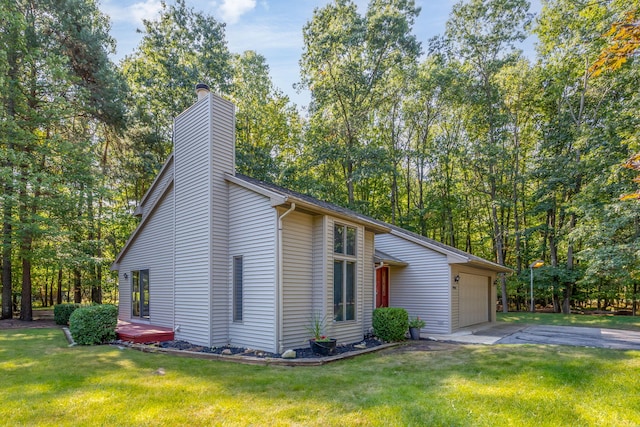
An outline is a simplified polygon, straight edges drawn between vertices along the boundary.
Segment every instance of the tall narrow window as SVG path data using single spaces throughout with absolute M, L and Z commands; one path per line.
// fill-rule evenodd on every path
M 234 256 L 233 261 L 233 322 L 241 322 L 243 319 L 243 256 Z
M 338 321 L 355 320 L 356 306 L 356 279 L 355 275 L 356 269 L 356 228 L 343 225 L 334 224 L 334 258 L 333 281 L 334 320 Z
M 150 306 L 149 305 L 150 296 L 149 275 L 149 269 L 145 270 L 140 270 L 132 271 L 131 278 L 132 276 L 132 316 L 135 317 L 148 319 Z

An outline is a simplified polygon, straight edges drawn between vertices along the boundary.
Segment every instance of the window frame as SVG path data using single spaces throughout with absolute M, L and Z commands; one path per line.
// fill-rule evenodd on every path
M 357 321 L 357 280 L 358 260 L 357 256 L 358 228 L 354 226 L 336 222 L 333 226 L 333 276 L 333 322 L 346 322 Z M 335 237 L 339 234 L 342 236 L 342 241 L 338 242 Z M 337 278 L 341 282 L 338 288 Z M 339 301 L 335 298 L 340 297 Z
M 232 321 L 235 323 L 243 323 L 244 282 L 244 267 L 243 256 L 232 256 L 232 291 L 233 295 L 232 302 Z
M 150 316 L 150 274 L 149 269 L 131 270 L 131 317 L 134 318 L 144 320 L 149 320 Z M 142 281 L 146 278 L 146 282 Z

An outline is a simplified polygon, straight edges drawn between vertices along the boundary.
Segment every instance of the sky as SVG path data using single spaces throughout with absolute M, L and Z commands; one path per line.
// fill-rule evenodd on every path
M 247 50 L 254 50 L 266 58 L 274 85 L 288 96 L 299 107 L 303 109 L 309 103 L 309 92 L 297 93 L 293 86 L 299 81 L 299 62 L 303 47 L 302 28 L 311 19 L 314 10 L 331 2 L 326 0 L 186 0 L 187 6 L 212 16 L 217 20 L 226 24 L 225 32 L 229 50 L 233 53 L 241 53 Z M 102 12 L 109 16 L 111 21 L 111 36 L 117 40 L 117 51 L 113 59 L 117 62 L 134 51 L 143 36 L 135 30 L 143 28 L 142 19 L 155 19 L 161 9 L 160 0 L 101 0 L 99 5 Z M 459 0 L 416 0 L 416 5 L 422 9 L 415 23 L 413 31 L 425 50 L 428 41 L 431 37 L 444 34 L 446 22 L 452 7 Z M 366 12 L 368 0 L 355 0 L 361 14 Z

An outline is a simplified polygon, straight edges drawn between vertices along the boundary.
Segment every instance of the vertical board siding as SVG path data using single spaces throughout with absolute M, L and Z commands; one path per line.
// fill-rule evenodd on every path
M 313 249 L 314 223 L 313 216 L 293 211 L 283 219 L 283 231 L 282 235 L 283 253 L 283 344 L 285 348 L 296 348 L 304 345 L 310 337 L 308 329 L 313 312 Z
M 131 246 L 120 262 L 119 271 L 119 318 L 125 320 L 131 320 L 131 289 L 132 271 L 136 270 L 149 269 L 150 297 L 150 311 L 149 322 L 154 325 L 173 328 L 173 243 L 173 211 L 174 193 L 172 188 L 170 188 L 155 209 Z M 128 279 L 123 279 L 126 272 Z
M 212 164 L 210 175 L 211 182 L 210 191 L 211 226 L 210 230 L 211 248 L 211 285 L 212 289 L 211 302 L 211 337 L 212 345 L 220 346 L 229 342 L 229 328 L 231 292 L 229 277 L 230 268 L 229 259 L 229 216 L 237 214 L 229 209 L 229 188 L 224 174 L 234 174 L 235 146 L 235 108 L 233 104 L 215 95 L 210 95 L 211 101 L 210 121 L 211 125 L 211 158 L 209 159 Z
M 211 213 L 210 178 L 211 174 L 210 119 L 210 109 L 211 97 L 202 99 L 175 119 L 174 131 L 175 179 L 175 312 L 176 338 L 202 345 L 210 345 L 210 270 L 211 248 L 210 225 Z
M 446 256 L 392 234 L 382 234 L 375 237 L 376 248 L 408 263 L 407 267 L 394 267 L 390 268 L 389 287 L 389 306 L 406 308 L 410 316 L 419 316 L 427 322 L 424 331 L 431 333 L 451 333 L 450 294 L 450 268 Z
M 268 198 L 233 184 L 229 184 L 229 201 L 231 214 L 229 218 L 229 269 L 234 256 L 243 256 L 243 322 L 232 322 L 231 316 L 225 321 L 230 322 L 230 344 L 241 347 L 248 347 L 273 352 L 277 351 L 275 339 L 276 333 L 276 308 L 275 281 L 277 264 L 276 259 L 276 229 L 277 215 Z M 228 282 L 232 282 L 231 276 Z

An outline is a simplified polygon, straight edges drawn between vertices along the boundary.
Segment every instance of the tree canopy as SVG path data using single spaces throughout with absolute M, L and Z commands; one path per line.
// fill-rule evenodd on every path
M 237 171 L 348 207 L 513 268 L 516 274 L 499 278 L 502 309 L 527 309 L 530 262 L 542 258 L 546 265 L 537 270 L 536 303 L 561 311 L 638 306 L 640 217 L 636 174 L 640 167 L 640 96 L 638 92 L 639 1 L 576 2 L 569 0 L 545 0 L 538 16 L 531 15 L 528 1 L 462 0 L 453 6 L 444 35 L 420 42 L 412 30 L 421 11 L 413 0 L 371 0 L 364 9 L 351 0 L 337 0 L 316 9 L 302 30 L 304 45 L 300 60 L 300 86 L 310 91 L 311 103 L 305 116 L 272 81 L 268 63 L 259 51 L 229 52 L 224 23 L 179 1 L 163 5 L 158 19 L 144 21 L 142 40 L 134 52 L 117 65 L 108 58 L 114 47 L 107 18 L 99 12 L 93 0 L 43 1 L 0 0 L 0 99 L 0 205 L 2 213 L 2 317 L 10 317 L 16 308 L 28 320 L 34 298 L 44 305 L 65 300 L 86 301 L 117 300 L 116 279 L 108 268 L 137 222 L 131 214 L 171 151 L 171 120 L 193 102 L 194 83 L 204 82 L 237 104 Z M 536 52 L 522 53 L 520 42 L 535 33 L 538 40 Z

